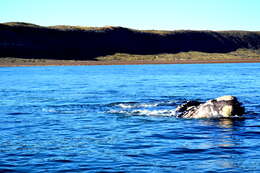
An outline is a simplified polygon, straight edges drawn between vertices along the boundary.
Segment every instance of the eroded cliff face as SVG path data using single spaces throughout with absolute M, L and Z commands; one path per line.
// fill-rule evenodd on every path
M 238 31 L 224 31 L 220 32 L 208 31 L 145 31 L 134 30 L 120 27 L 104 27 L 100 28 L 88 27 L 60 26 L 44 27 L 32 24 L 22 23 L 4 23 L 0 25 L 0 57 L 5 57 L 9 56 L 13 57 L 34 58 L 65 59 L 92 60 L 99 56 L 110 55 L 116 53 L 143 54 L 175 53 L 182 52 L 193 51 L 210 52 L 214 53 L 221 52 L 221 53 L 233 51 L 240 48 L 253 49 L 260 49 L 260 32 Z

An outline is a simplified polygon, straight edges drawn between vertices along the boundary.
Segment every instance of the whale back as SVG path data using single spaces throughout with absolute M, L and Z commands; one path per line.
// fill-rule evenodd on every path
M 223 96 L 218 98 L 210 100 L 204 103 L 202 103 L 195 101 L 189 101 L 177 107 L 176 110 L 178 117 L 189 118 L 227 118 L 235 116 L 240 116 L 244 114 L 245 110 L 241 103 L 240 103 L 236 97 L 232 96 Z

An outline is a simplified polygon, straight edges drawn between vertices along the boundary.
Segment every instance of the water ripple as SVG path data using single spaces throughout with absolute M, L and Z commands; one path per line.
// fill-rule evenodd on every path
M 5 68 L 0 69 L 1 78 L 0 89 L 1 102 L 0 107 L 0 172 L 193 172 L 260 172 L 260 166 L 260 127 L 260 98 L 257 94 L 260 87 L 260 77 L 259 64 L 246 64 L 170 65 L 125 66 L 89 66 Z M 180 119 L 174 117 L 176 106 L 188 100 L 195 100 L 204 101 L 221 95 L 231 94 L 238 96 L 243 103 L 247 111 L 244 118 L 211 120 L 202 120 Z

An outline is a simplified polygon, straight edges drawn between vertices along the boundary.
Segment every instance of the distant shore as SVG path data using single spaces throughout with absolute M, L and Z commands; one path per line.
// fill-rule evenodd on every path
M 153 30 L 139 30 L 121 27 L 115 27 L 111 26 L 101 27 L 67 26 L 62 25 L 56 26 L 41 26 L 29 23 L 17 22 L 8 22 L 6 23 L 0 23 L 0 57 L 23 58 L 26 60 L 21 60 L 12 59 L 10 64 L 6 62 L 6 65 L 60 65 L 93 65 L 130 64 L 154 64 L 197 63 L 213 63 L 220 62 L 230 60 L 240 62 L 240 59 L 250 59 L 249 61 L 256 59 L 260 59 L 260 31 L 215 31 L 203 30 L 199 31 L 191 30 L 175 30 L 171 31 Z M 61 61 L 47 61 L 56 59 Z
M 19 61 L 0 61 L 0 67 L 8 67 L 39 66 L 78 66 L 99 65 L 134 65 L 155 64 L 200 64 L 221 63 L 260 63 L 260 59 L 239 59 L 211 60 L 177 60 L 173 61 L 153 60 L 145 60 L 125 61 L 120 60 L 102 61 L 84 61 L 64 60 L 40 60 L 42 61 L 27 59 L 29 60 Z
M 193 51 L 189 52 L 184 52 L 173 54 L 166 54 L 168 53 L 160 54 L 152 54 L 144 55 L 134 54 L 118 53 L 111 55 L 97 57 L 95 60 L 67 60 L 44 58 L 28 58 L 6 57 L 0 57 L 0 67 L 20 66 L 54 66 L 93 65 L 118 65 L 157 64 L 197 64 L 220 63 L 260 63 L 260 50 L 237 49 L 239 50 L 227 53 L 213 53 L 197 52 Z
M 260 31 L 208 31 L 180 30 L 171 31 L 151 30 L 139 30 L 121 27 L 111 27 L 113 26 L 101 27 L 67 26 L 63 25 L 46 27 L 29 23 L 17 22 L 8 22 L 6 23 L 0 23 L 0 67 L 21 66 L 58 66 L 81 65 L 119 65 L 142 64 L 195 64 L 218 63 L 245 63 L 260 62 Z

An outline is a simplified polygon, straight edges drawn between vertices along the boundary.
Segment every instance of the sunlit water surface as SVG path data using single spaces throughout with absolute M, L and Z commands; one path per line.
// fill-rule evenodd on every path
M 245 64 L 240 64 L 150 65 L 94 66 L 26 67 L 12 67 L 0 68 L 0 171 L 38 172 L 158 172 L 249 172 L 260 172 L 260 64 Z M 174 117 L 174 110 L 176 106 L 187 100 L 195 100 L 204 101 L 224 95 L 236 95 L 246 108 L 245 120 L 233 120 L 183 119 Z

